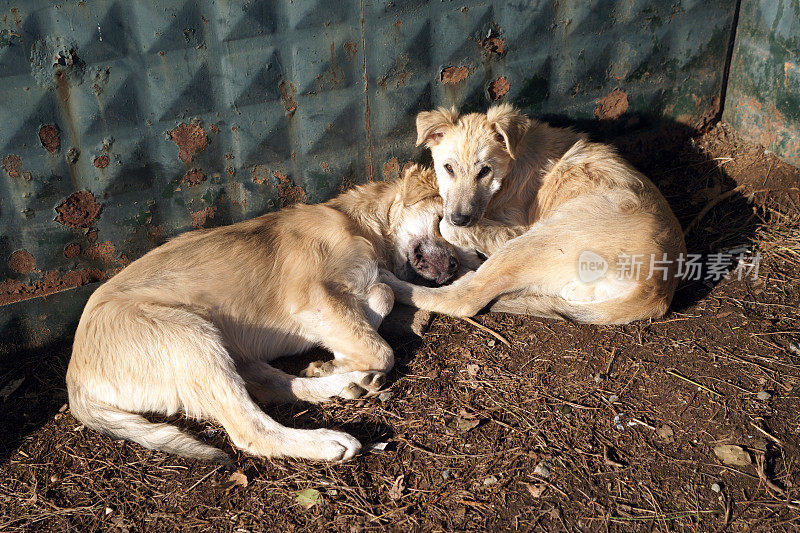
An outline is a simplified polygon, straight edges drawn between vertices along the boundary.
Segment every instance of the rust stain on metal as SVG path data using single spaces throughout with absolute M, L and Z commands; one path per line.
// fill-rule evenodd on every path
M 193 120 L 190 124 L 182 123 L 174 129 L 167 132 L 169 137 L 179 148 L 179 158 L 187 165 L 191 163 L 195 155 L 205 149 L 209 144 L 208 138 L 201 122 Z
M 92 258 L 107 261 L 114 261 L 115 247 L 111 241 L 104 241 L 93 245 L 86 250 L 86 255 Z
M 198 168 L 193 168 L 186 172 L 186 173 L 181 180 L 180 184 L 185 184 L 189 186 L 194 186 L 199 184 L 205 181 L 206 177 L 202 170 Z
M 626 112 L 629 106 L 628 95 L 617 87 L 609 94 L 597 100 L 598 105 L 594 111 L 595 117 L 600 120 L 613 120 L 618 118 Z
M 36 262 L 34 257 L 26 250 L 17 250 L 11 254 L 8 264 L 12 271 L 22 274 L 28 274 L 36 269 Z
M 264 165 L 255 165 L 251 171 L 252 181 L 257 184 L 264 184 L 269 178 L 269 168 Z
M 346 57 L 349 62 L 357 55 L 358 51 L 358 44 L 355 42 L 345 41 L 344 46 L 346 53 Z
M 294 98 L 297 92 L 296 86 L 293 83 L 282 81 L 279 86 L 282 101 L 287 113 L 287 116 L 292 117 L 296 111 L 297 107 L 297 104 Z
M 14 178 L 18 178 L 22 176 L 22 161 L 20 156 L 14 154 L 10 154 L 3 158 L 1 162 L 3 170 L 7 173 L 9 177 Z
M 165 230 L 163 225 L 159 225 L 153 226 L 148 227 L 148 236 L 151 240 L 151 241 L 155 243 L 159 243 L 163 242 L 164 238 Z
M 211 133 L 216 134 L 220 133 L 219 132 L 219 128 L 217 124 L 216 123 L 212 123 L 210 126 L 210 129 Z
M 321 91 L 327 87 L 332 88 L 337 88 L 342 86 L 345 80 L 345 75 L 344 71 L 340 66 L 336 64 L 337 61 L 335 49 L 335 42 L 330 42 L 330 60 L 328 69 L 322 74 L 316 76 L 316 78 Z
M 288 205 L 305 202 L 305 191 L 294 183 L 287 175 L 279 171 L 274 171 L 273 174 L 277 182 L 277 187 L 278 195 L 283 201 L 284 205 Z
M 459 67 L 454 66 L 446 68 L 441 71 L 441 80 L 444 85 L 458 85 L 468 78 L 470 72 L 468 67 L 459 66 Z
M 14 7 L 10 9 L 10 11 L 14 19 L 14 24 L 18 27 L 20 26 L 22 22 L 22 18 L 19 14 L 19 9 L 15 7 Z
M 79 244 L 74 242 L 67 245 L 64 249 L 63 254 L 66 258 L 71 259 L 77 257 L 80 253 L 81 249 Z
M 384 164 L 382 173 L 385 181 L 389 181 L 398 178 L 400 173 L 400 168 L 399 161 L 395 158 L 391 158 Z
M 98 217 L 101 211 L 101 207 L 91 192 L 84 190 L 72 194 L 66 200 L 56 207 L 58 214 L 57 221 L 63 225 L 75 228 L 88 228 Z
M 191 214 L 192 222 L 193 227 L 198 229 L 203 227 L 207 221 L 214 218 L 216 214 L 217 210 L 217 206 L 209 206 L 208 208 L 195 212 L 189 213 Z
M 91 268 L 82 270 L 71 271 L 62 276 L 56 271 L 47 272 L 42 280 L 28 284 L 13 280 L 0 281 L 0 306 L 24 300 L 48 295 L 106 279 L 108 273 L 99 269 Z
M 394 65 L 391 68 L 386 75 L 382 76 L 377 79 L 377 85 L 382 89 L 387 89 L 391 83 L 395 89 L 407 85 L 410 77 L 410 73 L 406 69 L 410 61 L 410 57 L 407 53 L 403 53 L 395 59 Z
M 94 159 L 93 164 L 96 168 L 103 169 L 107 167 L 110 161 L 109 157 L 106 155 L 100 155 Z
M 60 140 L 60 133 L 58 127 L 54 124 L 47 124 L 40 127 L 38 134 L 41 144 L 48 152 L 53 153 L 59 149 L 61 141 Z
M 499 100 L 508 93 L 510 89 L 510 85 L 505 76 L 500 76 L 489 85 L 488 90 L 490 98 L 494 101 Z
M 480 45 L 488 54 L 495 54 L 499 56 L 503 55 L 505 51 L 505 41 L 506 40 L 494 35 L 492 35 L 478 41 Z

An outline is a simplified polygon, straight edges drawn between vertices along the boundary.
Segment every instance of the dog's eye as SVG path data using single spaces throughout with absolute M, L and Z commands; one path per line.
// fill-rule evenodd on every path
M 483 166 L 479 171 L 477 175 L 477 179 L 480 179 L 486 176 L 491 170 L 491 168 L 487 166 Z
M 444 165 L 444 167 L 449 174 L 453 175 L 453 170 L 452 166 L 448 163 Z

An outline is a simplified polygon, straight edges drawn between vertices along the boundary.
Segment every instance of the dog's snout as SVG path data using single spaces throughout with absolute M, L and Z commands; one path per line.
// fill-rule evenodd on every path
M 468 226 L 471 220 L 471 216 L 467 214 L 459 213 L 452 213 L 449 217 L 451 223 L 456 226 Z
M 444 241 L 427 240 L 423 240 L 414 244 L 409 251 L 408 260 L 412 268 L 425 278 L 441 284 L 452 278 L 457 271 L 460 265 L 458 257 L 452 247 Z
M 444 283 L 452 277 L 457 271 L 459 267 L 459 263 L 458 258 L 454 255 L 450 255 L 447 259 L 446 268 L 441 269 L 439 276 L 436 278 L 436 282 L 440 284 Z
M 424 255 L 422 251 L 421 244 L 419 244 L 414 247 L 414 259 L 418 262 L 423 262 L 424 260 Z

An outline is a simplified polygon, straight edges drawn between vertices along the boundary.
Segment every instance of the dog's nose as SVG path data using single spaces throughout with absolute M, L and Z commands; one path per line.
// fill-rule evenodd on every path
M 456 226 L 467 226 L 469 223 L 471 218 L 470 215 L 467 215 L 459 213 L 452 213 L 449 218 L 452 224 Z
M 459 264 L 458 260 L 456 256 L 451 256 L 449 260 L 448 269 L 448 273 L 452 274 L 451 275 L 457 271 Z

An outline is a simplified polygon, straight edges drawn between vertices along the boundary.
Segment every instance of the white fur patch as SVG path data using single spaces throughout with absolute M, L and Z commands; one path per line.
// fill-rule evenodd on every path
M 570 282 L 561 289 L 561 297 L 569 303 L 581 305 L 598 303 L 614 299 L 622 298 L 630 293 L 638 286 L 638 282 L 629 280 L 606 279 L 591 283 L 584 283 L 577 281 Z

